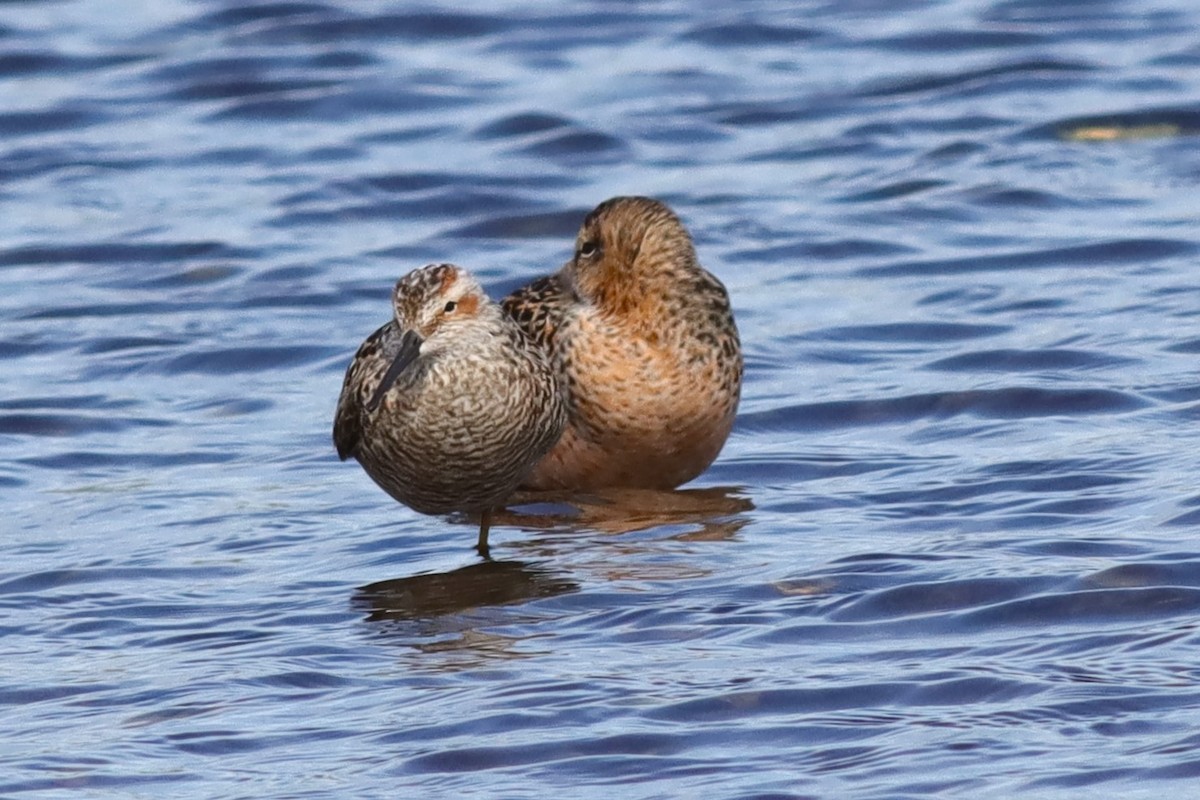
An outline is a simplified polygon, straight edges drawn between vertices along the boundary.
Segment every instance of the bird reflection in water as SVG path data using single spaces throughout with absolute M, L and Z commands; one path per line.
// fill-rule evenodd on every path
M 522 658 L 531 655 L 529 637 L 514 633 L 530 622 L 555 613 L 553 604 L 517 611 L 521 605 L 580 591 L 580 582 L 563 570 L 550 567 L 550 563 L 570 563 L 573 570 L 594 581 L 687 580 L 707 574 L 682 548 L 668 548 L 679 557 L 661 558 L 666 542 L 723 540 L 732 537 L 750 520 L 746 513 L 755 507 L 740 487 L 666 491 L 622 489 L 568 494 L 526 493 L 512 499 L 515 507 L 497 512 L 496 522 L 540 533 L 500 545 L 527 556 L 519 560 L 483 560 L 451 571 L 385 580 L 360 587 L 353 604 L 366 612 L 366 621 L 382 625 L 382 631 L 418 653 L 439 655 L 436 659 L 412 664 L 440 670 L 465 668 L 498 659 Z M 661 528 L 648 538 L 622 535 Z M 546 627 L 538 623 L 539 637 Z
M 692 541 L 730 539 L 748 520 L 744 513 L 754 508 L 751 500 L 738 494 L 740 488 L 718 487 L 677 491 L 619 489 L 598 491 L 586 494 L 524 493 L 513 499 L 526 510 L 505 510 L 497 513 L 496 521 L 533 530 L 562 533 L 562 537 L 536 537 L 530 542 L 513 542 L 513 546 L 523 550 L 537 548 L 539 561 L 493 560 L 487 556 L 479 562 L 444 573 L 425 574 L 376 582 L 360 589 L 355 602 L 370 609 L 368 620 L 401 619 L 423 619 L 466 612 L 483 607 L 509 605 L 576 591 L 580 585 L 543 564 L 544 559 L 580 545 L 579 533 L 597 532 L 610 535 L 623 534 L 664 526 L 690 528 L 669 538 Z M 645 542 L 629 550 L 649 549 Z
M 576 532 L 592 531 L 608 534 L 625 534 L 657 527 L 687 526 L 695 528 L 672 535 L 673 539 L 693 541 L 715 541 L 732 538 L 750 519 L 745 513 L 754 509 L 754 503 L 743 494 L 743 487 L 710 487 L 698 489 L 664 490 L 629 488 L 602 489 L 584 493 L 520 492 L 511 500 L 509 508 L 497 514 L 496 520 L 532 529 L 549 529 Z M 551 503 L 550 511 L 533 513 L 514 510 L 510 506 L 539 506 Z

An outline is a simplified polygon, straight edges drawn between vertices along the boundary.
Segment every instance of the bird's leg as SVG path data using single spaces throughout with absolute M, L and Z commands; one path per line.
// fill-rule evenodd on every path
M 480 529 L 476 549 L 483 558 L 490 558 L 490 553 L 488 543 L 488 535 L 491 523 L 493 509 L 488 508 L 482 511 L 480 521 Z

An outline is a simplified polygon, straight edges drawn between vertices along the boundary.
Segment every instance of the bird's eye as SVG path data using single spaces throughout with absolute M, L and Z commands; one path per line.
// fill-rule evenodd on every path
M 457 303 L 454 301 L 448 301 L 444 307 L 444 313 L 451 313 L 455 311 L 457 307 Z
M 579 249 L 579 255 L 582 257 L 589 258 L 597 253 L 599 249 L 598 244 L 594 241 L 589 240 L 582 243 Z

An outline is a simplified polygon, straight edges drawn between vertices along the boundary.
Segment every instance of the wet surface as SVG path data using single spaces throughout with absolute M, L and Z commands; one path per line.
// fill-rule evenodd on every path
M 1195 488 L 1200 444 L 1200 227 L 1200 11 L 1185 4 L 1007 2 L 984 4 L 510 4 L 475 8 L 309 3 L 7 4 L 0 12 L 0 70 L 9 78 L 0 111 L 0 359 L 0 492 L 7 515 L 0 580 L 2 796 L 341 797 L 810 797 L 1156 797 L 1187 791 L 1200 776 L 1200 496 Z M 385 319 L 393 280 L 427 261 L 451 260 L 473 270 L 496 296 L 562 263 L 584 212 L 619 193 L 653 194 L 672 204 L 694 232 L 702 261 L 730 287 L 747 353 L 747 382 L 737 429 L 716 465 L 686 490 L 524 499 L 492 528 L 493 563 L 477 559 L 470 520 L 421 517 L 392 502 L 355 466 L 338 463 L 328 434 L 343 370 L 359 341 Z

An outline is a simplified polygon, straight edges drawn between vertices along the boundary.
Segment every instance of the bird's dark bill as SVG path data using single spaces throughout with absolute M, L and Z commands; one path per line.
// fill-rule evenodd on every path
M 409 330 L 403 333 L 398 351 L 367 406 L 367 411 L 372 412 L 377 408 L 388 391 L 406 368 L 414 362 L 419 354 L 423 340 L 415 331 Z

